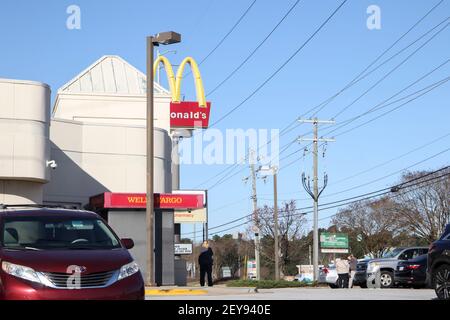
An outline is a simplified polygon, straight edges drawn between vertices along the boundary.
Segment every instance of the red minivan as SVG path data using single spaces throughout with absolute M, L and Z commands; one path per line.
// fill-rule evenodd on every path
M 96 214 L 88 211 L 43 207 L 28 208 L 7 206 L 2 205 L 0 209 L 0 300 L 39 300 L 68 299 L 80 300 L 145 299 L 145 289 L 141 272 L 128 251 L 135 245 L 131 239 L 119 239 L 103 219 Z

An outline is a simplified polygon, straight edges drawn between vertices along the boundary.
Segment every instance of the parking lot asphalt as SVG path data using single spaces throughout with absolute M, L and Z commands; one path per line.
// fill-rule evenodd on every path
M 403 288 L 385 289 L 362 289 L 358 288 L 348 289 L 312 288 L 294 288 L 272 289 L 259 289 L 257 293 L 253 288 L 230 288 L 223 286 L 208 288 L 204 289 L 204 293 L 200 295 L 196 294 L 190 294 L 162 295 L 154 294 L 145 296 L 147 300 L 431 300 L 436 298 L 434 290 L 428 289 L 407 289 Z

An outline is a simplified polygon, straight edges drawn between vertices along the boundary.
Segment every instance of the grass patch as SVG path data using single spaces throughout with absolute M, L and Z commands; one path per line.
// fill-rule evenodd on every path
M 262 289 L 281 288 L 304 287 L 308 287 L 317 286 L 313 283 L 311 283 L 294 281 L 278 280 L 279 281 L 271 280 L 233 280 L 225 284 L 229 287 L 253 287 Z

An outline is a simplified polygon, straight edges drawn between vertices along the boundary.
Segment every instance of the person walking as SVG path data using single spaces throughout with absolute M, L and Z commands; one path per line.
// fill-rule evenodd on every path
M 337 258 L 335 264 L 336 267 L 336 271 L 338 275 L 338 288 L 348 288 L 349 276 L 350 269 L 349 265 L 348 260 L 339 258 Z
M 356 273 L 357 265 L 358 260 L 355 258 L 353 254 L 350 254 L 350 256 L 348 258 L 350 270 L 350 276 L 349 283 L 348 287 L 351 288 L 353 287 L 353 281 Z
M 205 284 L 205 275 L 207 275 L 208 285 L 208 286 L 213 287 L 212 274 L 213 256 L 213 252 L 211 248 L 209 247 L 209 243 L 208 241 L 204 241 L 202 245 L 201 252 L 198 258 L 198 262 L 200 267 L 200 285 L 203 287 Z

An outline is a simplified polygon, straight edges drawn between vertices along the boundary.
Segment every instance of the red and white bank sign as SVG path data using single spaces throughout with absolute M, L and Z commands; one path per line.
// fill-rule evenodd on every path
M 171 128 L 183 128 L 188 129 L 197 128 L 201 128 L 205 129 L 208 128 L 209 122 L 211 103 L 207 102 L 207 107 L 200 107 L 198 102 L 186 101 L 180 102 L 170 102 L 170 124 Z

